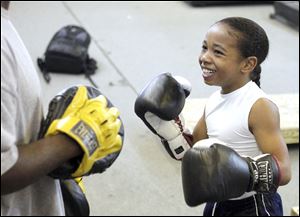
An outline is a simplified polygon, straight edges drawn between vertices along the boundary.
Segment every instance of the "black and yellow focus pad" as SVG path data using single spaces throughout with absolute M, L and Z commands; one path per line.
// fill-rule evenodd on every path
M 60 184 L 61 188 L 65 211 L 65 215 L 68 216 L 89 216 L 90 212 L 90 210 L 89 203 L 85 194 L 84 184 L 83 186 L 82 178 L 77 178 L 73 179 L 68 179 L 60 180 Z
M 41 128 L 40 137 L 47 136 L 52 136 L 59 133 L 63 133 L 74 139 L 81 148 L 83 152 L 83 156 L 75 158 L 64 164 L 49 174 L 51 176 L 55 178 L 74 178 L 102 172 L 112 164 L 118 156 L 121 150 L 124 138 L 124 130 L 122 122 L 119 116 L 119 110 L 112 105 L 105 96 L 103 96 L 99 90 L 95 88 L 87 86 L 74 86 L 63 91 L 54 97 L 50 103 L 47 117 L 43 123 Z

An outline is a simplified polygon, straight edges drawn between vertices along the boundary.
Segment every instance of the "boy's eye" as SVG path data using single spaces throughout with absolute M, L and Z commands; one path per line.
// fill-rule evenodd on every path
M 215 50 L 215 53 L 219 55 L 223 55 L 225 54 L 221 51 L 217 50 Z
M 206 45 L 202 45 L 202 50 L 207 50 L 207 46 Z

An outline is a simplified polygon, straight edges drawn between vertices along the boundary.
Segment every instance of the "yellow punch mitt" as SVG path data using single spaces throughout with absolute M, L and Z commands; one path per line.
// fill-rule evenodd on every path
M 40 137 L 55 135 L 59 133 L 63 133 L 76 141 L 83 151 L 83 155 L 75 158 L 65 163 L 61 166 L 53 171 L 49 175 L 55 178 L 62 178 L 64 179 L 85 176 L 95 173 L 101 173 L 113 163 L 118 156 L 122 147 L 124 136 L 124 130 L 122 122 L 119 116 L 119 112 L 106 97 L 102 95 L 98 89 L 88 86 L 74 86 L 64 90 L 54 97 L 54 99 L 50 102 L 47 117 L 43 122 L 40 133 Z

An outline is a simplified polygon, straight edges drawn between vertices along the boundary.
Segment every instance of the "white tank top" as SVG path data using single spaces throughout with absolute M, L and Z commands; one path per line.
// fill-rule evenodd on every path
M 23 42 L 9 18 L 8 12 L 1 7 L 1 176 L 15 165 L 19 156 L 17 146 L 27 144 L 36 141 L 43 115 L 42 110 L 42 93 L 39 79 L 31 58 Z M 18 191 L 5 195 L 1 195 L 1 216 L 56 216 L 65 215 L 64 206 L 59 181 L 45 175 L 32 184 Z
M 216 138 L 228 144 L 228 146 L 236 151 L 241 155 L 253 157 L 263 154 L 259 149 L 253 134 L 250 131 L 248 122 L 250 110 L 255 102 L 260 98 L 268 98 L 267 95 L 253 82 L 251 81 L 242 87 L 228 94 L 223 94 L 219 91 L 215 92 L 208 100 L 205 109 L 205 119 L 207 127 L 207 133 L 209 138 Z M 256 192 L 249 192 L 236 199 L 240 199 L 248 197 L 254 194 Z

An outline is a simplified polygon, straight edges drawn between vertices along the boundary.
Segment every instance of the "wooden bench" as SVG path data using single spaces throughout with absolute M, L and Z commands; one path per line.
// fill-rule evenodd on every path
M 269 95 L 271 99 L 275 102 L 279 109 L 280 115 L 280 125 L 283 136 L 287 144 L 299 144 L 299 94 L 276 94 L 274 95 Z M 192 130 L 203 113 L 203 110 L 207 100 L 206 98 L 187 98 L 185 106 L 183 110 L 183 114 L 185 119 L 186 125 L 190 130 Z

